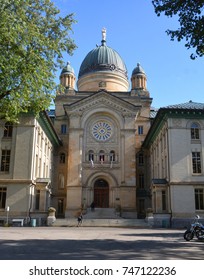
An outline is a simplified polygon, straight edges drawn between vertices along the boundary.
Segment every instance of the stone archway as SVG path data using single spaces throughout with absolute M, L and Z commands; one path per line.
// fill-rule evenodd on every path
M 108 208 L 109 206 L 109 185 L 107 181 L 103 179 L 97 179 L 94 184 L 94 202 L 96 207 L 103 208 Z

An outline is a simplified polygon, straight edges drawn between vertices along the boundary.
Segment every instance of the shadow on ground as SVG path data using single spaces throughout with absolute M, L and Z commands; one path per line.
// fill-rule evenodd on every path
M 47 240 L 37 239 L 13 241 L 14 240 L 0 240 L 0 259 L 3 260 L 84 260 L 90 260 L 94 259 L 101 260 L 124 260 L 122 259 L 131 260 L 142 260 L 140 259 L 153 260 L 161 259 L 163 260 L 172 259 L 176 260 L 180 259 L 185 260 L 200 260 L 204 258 L 203 242 L 198 242 L 195 240 L 188 242 L 182 240 L 182 236 L 178 233 L 174 233 L 169 241 L 165 241 L 165 236 L 168 234 L 162 233 L 157 236 L 163 237 L 162 242 L 160 237 L 158 241 L 150 238 L 152 237 L 156 238 L 155 234 L 146 234 L 140 235 L 136 233 L 134 234 L 130 234 L 136 237 L 134 241 L 107 239 L 103 240 L 99 239 L 93 240 L 72 240 L 68 239 L 52 240 Z M 143 240 L 144 236 L 149 237 L 149 240 Z

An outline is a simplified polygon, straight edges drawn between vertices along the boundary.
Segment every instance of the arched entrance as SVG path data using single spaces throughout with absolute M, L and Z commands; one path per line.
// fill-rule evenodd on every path
M 109 206 L 109 186 L 106 180 L 102 179 L 99 179 L 95 181 L 94 186 L 94 202 L 96 207 L 104 208 L 108 208 Z

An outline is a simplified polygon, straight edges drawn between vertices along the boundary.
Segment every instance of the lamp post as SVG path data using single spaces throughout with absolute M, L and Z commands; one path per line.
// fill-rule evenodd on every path
M 10 208 L 8 205 L 6 208 L 7 215 L 7 219 L 6 224 L 8 225 L 9 214 Z

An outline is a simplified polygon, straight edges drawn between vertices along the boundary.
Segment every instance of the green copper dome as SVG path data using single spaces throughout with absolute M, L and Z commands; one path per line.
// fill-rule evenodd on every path
M 106 45 L 105 35 L 103 38 L 101 42 L 101 46 L 97 46 L 96 48 L 89 52 L 83 61 L 80 68 L 78 77 L 80 78 L 82 76 L 89 73 L 92 73 L 100 71 L 106 71 L 115 72 L 127 78 L 127 70 L 126 66 L 121 57 L 116 51 Z
M 73 73 L 74 75 L 74 70 L 70 63 L 71 62 L 67 62 L 67 64 L 63 69 L 62 68 L 61 75 L 64 74 Z

